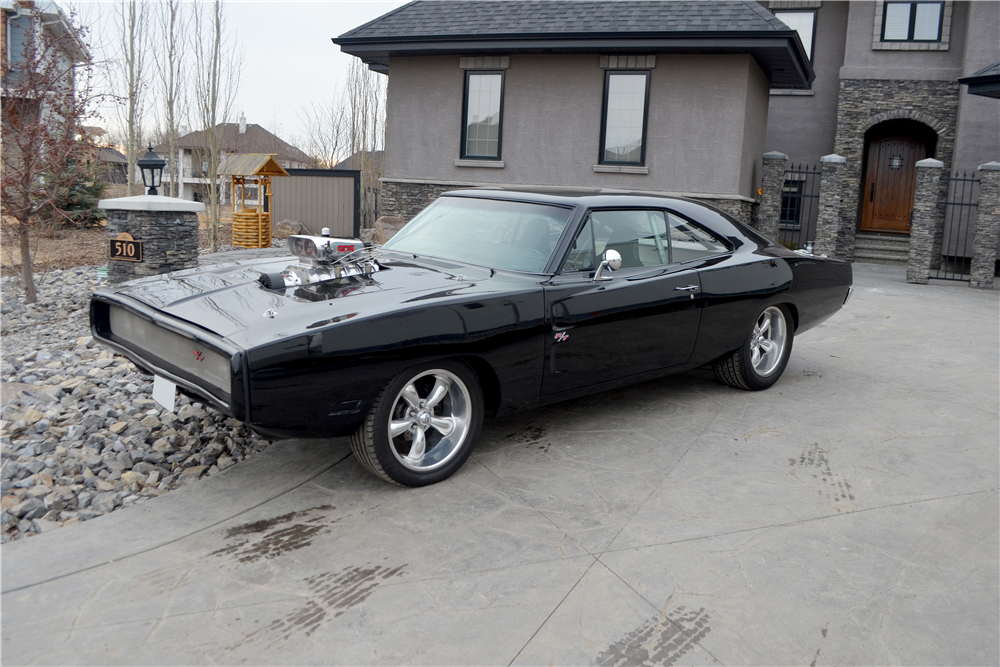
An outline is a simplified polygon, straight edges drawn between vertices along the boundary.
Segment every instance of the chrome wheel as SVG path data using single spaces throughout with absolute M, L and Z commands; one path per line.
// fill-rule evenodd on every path
M 750 340 L 750 360 L 754 370 L 760 377 L 767 377 L 776 371 L 783 359 L 788 333 L 785 316 L 779 308 L 772 306 L 764 310 L 755 323 Z
M 388 434 L 392 452 L 398 462 L 408 469 L 418 472 L 432 471 L 446 464 L 462 447 L 470 431 L 472 401 L 468 387 L 455 373 L 442 369 L 433 369 L 418 374 L 402 387 L 393 401 L 388 422 Z

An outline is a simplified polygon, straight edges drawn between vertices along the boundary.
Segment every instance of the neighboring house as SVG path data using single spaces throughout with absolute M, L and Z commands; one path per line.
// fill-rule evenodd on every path
M 101 179 L 110 185 L 126 185 L 128 182 L 127 176 L 128 170 L 128 159 L 124 154 L 114 148 L 98 146 L 93 149 L 93 161 L 97 163 Z
M 106 130 L 97 126 L 80 126 L 80 140 L 87 143 L 87 163 L 94 166 L 100 179 L 109 185 L 127 185 L 127 157 L 122 153 L 108 144 Z
M 760 181 L 771 88 L 807 90 L 813 77 L 809 58 L 796 33 L 756 2 L 682 2 L 507 1 L 495 2 L 418 0 L 333 39 L 343 51 L 361 58 L 371 69 L 388 74 L 386 159 L 381 188 L 381 214 L 410 218 L 441 192 L 468 185 L 541 184 L 686 194 L 715 204 L 749 223 Z
M 896 238 L 905 252 L 914 197 L 917 161 L 930 157 L 943 161 L 945 172 L 973 171 L 981 164 L 1000 159 L 1000 105 L 995 98 L 1000 90 L 1000 2 L 920 1 L 834 2 L 826 1 L 765 1 L 777 18 L 798 30 L 816 73 L 810 90 L 771 90 L 766 149 L 787 154 L 792 163 L 816 164 L 821 156 L 835 153 L 846 158 L 846 196 L 842 203 L 857 221 L 858 242 L 876 235 L 887 241 Z M 954 255 L 963 255 L 971 241 L 971 235 L 960 229 L 963 248 L 951 248 Z M 786 181 L 786 189 L 793 198 L 803 186 L 801 180 Z M 799 214 L 794 206 L 785 206 L 787 219 Z
M 67 47 L 64 55 L 67 65 L 85 62 L 89 57 L 86 46 L 80 41 L 67 18 L 56 3 L 49 0 L 34 1 L 24 0 L 17 2 L 10 0 L 0 0 L 0 12 L 2 16 L 0 23 L 0 71 L 2 71 L 4 90 L 16 80 L 25 55 L 25 49 L 29 40 L 30 31 L 34 29 L 43 29 L 58 37 L 69 34 L 71 38 L 64 42 Z M 41 19 L 41 26 L 32 26 L 32 8 L 37 11 Z
M 200 201 L 208 201 L 208 176 L 210 154 L 205 131 L 195 131 L 182 136 L 177 139 L 178 153 L 172 159 L 168 157 L 168 145 L 164 142 L 154 147 L 154 151 L 169 162 L 162 176 L 165 190 L 173 178 L 177 177 L 179 198 Z M 259 125 L 246 123 L 245 118 L 241 117 L 240 122 L 219 124 L 222 134 L 222 154 L 272 154 L 283 168 L 303 169 L 313 167 L 313 160 L 306 154 Z M 228 203 L 229 195 L 228 179 L 220 177 L 220 202 Z

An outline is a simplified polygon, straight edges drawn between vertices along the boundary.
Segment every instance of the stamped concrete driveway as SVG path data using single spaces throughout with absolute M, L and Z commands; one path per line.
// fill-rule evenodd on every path
M 782 382 L 764 393 L 732 391 L 701 371 L 489 422 L 475 454 L 456 476 L 431 488 L 403 489 L 374 480 L 354 461 L 344 440 L 283 442 L 243 465 L 145 504 L 2 548 L 2 656 L 4 664 L 781 664 L 931 664 L 996 665 L 1000 660 L 998 465 L 998 293 L 970 290 L 963 284 L 906 285 L 901 270 L 856 264 L 856 294 L 839 316 L 798 340 Z

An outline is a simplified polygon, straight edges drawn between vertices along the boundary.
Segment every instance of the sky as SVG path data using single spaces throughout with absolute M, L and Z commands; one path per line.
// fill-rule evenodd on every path
M 247 122 L 261 125 L 289 142 L 305 135 L 297 113 L 312 103 L 331 99 L 334 89 L 343 86 L 351 56 L 342 53 L 331 39 L 405 4 L 404 0 L 336 1 L 302 2 L 298 1 L 265 2 L 230 0 L 224 4 L 227 25 L 245 51 L 244 72 L 235 114 L 245 113 Z M 117 7 L 115 1 L 66 3 L 75 5 L 84 21 L 94 26 L 96 30 L 108 30 Z M 115 122 L 107 116 L 104 127 L 112 126 Z M 102 115 L 111 116 L 105 109 Z

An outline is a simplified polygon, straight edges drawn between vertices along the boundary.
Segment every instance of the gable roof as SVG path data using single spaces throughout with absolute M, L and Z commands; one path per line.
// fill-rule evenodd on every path
M 378 150 L 374 151 L 358 151 L 333 166 L 332 169 L 344 169 L 351 170 L 360 169 L 366 160 L 370 163 L 379 163 L 383 158 L 383 151 Z
M 239 132 L 239 123 L 224 123 L 218 125 L 222 131 L 221 149 L 227 153 L 268 154 L 275 154 L 277 161 L 289 161 L 311 163 L 311 158 L 303 152 L 257 124 L 247 124 L 244 134 Z M 195 131 L 178 138 L 177 143 L 178 147 L 184 149 L 204 149 L 208 147 L 205 131 Z M 163 155 L 168 149 L 167 143 L 163 142 L 153 148 L 158 154 Z
M 222 175 L 249 176 L 289 176 L 288 172 L 276 162 L 273 155 L 267 154 L 234 154 L 226 156 L 221 160 L 218 173 Z
M 373 70 L 387 72 L 390 57 L 410 55 L 499 55 L 517 53 L 701 53 L 705 54 L 748 53 L 754 56 L 774 87 L 806 87 L 815 75 L 797 34 L 754 0 L 735 0 L 712 2 L 693 0 L 630 0 L 626 1 L 562 0 L 508 0 L 501 2 L 484 2 L 477 0 L 416 0 L 333 39 L 343 51 L 363 59 Z
M 126 156 L 119 151 L 109 147 L 97 147 L 95 155 L 95 160 L 106 163 L 127 164 L 128 160 Z

